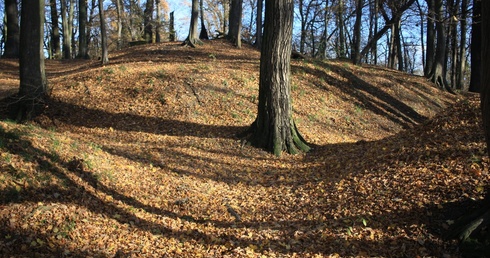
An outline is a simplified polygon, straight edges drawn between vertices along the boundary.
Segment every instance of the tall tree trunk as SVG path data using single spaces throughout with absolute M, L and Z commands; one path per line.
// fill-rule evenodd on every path
M 122 21 L 123 17 L 123 12 L 124 12 L 121 0 L 115 0 L 116 9 L 117 17 L 117 48 L 119 51 L 122 47 L 122 28 L 123 24 Z
M 100 24 L 101 36 L 102 52 L 101 61 L 102 65 L 108 64 L 109 63 L 108 54 L 108 49 L 107 34 L 105 22 L 105 16 L 103 4 L 103 0 L 98 0 L 99 14 Z
M 87 0 L 79 0 L 78 4 L 79 10 L 78 20 L 79 30 L 79 45 L 78 58 L 88 59 L 89 58 L 88 53 L 88 48 L 87 31 L 86 27 L 87 23 Z
M 425 15 L 420 4 L 419 0 L 416 0 L 417 6 L 419 12 L 420 18 L 420 29 L 421 43 L 420 41 L 421 47 L 421 57 L 423 70 L 425 70 L 426 64 L 426 55 L 425 50 L 426 52 L 424 41 L 424 25 L 423 27 L 424 19 Z
M 466 20 L 467 18 L 468 0 L 462 0 L 461 5 L 461 16 L 460 27 L 461 25 L 460 32 L 460 40 L 459 55 L 457 67 L 457 77 L 456 88 L 460 90 L 464 88 L 464 81 L 466 66 L 466 42 L 467 24 Z
M 161 41 L 161 32 L 162 28 L 161 15 L 161 4 L 160 0 L 155 0 L 156 10 L 156 18 L 155 37 L 155 41 L 158 43 L 162 42 Z
M 183 45 L 188 45 L 192 47 L 196 47 L 196 45 L 200 45 L 204 43 L 198 38 L 198 33 L 197 35 L 198 30 L 199 6 L 199 0 L 192 0 L 191 17 L 190 23 L 189 32 L 188 36 L 184 42 Z
M 301 23 L 300 30 L 300 41 L 299 52 L 303 54 L 305 53 L 305 47 L 307 31 L 306 32 L 307 26 L 306 25 L 308 13 L 308 10 L 305 11 L 304 8 L 304 1 L 306 0 L 298 0 L 298 5 L 300 20 L 300 25 Z
M 368 35 L 368 39 L 371 39 L 372 37 L 375 33 L 374 29 L 375 23 L 375 18 L 374 20 L 375 15 L 374 10 L 376 3 L 377 5 L 376 1 L 373 1 L 369 3 L 369 24 Z M 367 63 L 373 60 L 373 55 L 371 50 L 365 58 Z M 360 54 L 360 48 L 359 50 L 359 56 Z
M 450 81 L 450 88 L 456 88 L 457 72 L 457 66 L 459 55 L 458 39 L 457 34 L 458 15 L 459 0 L 447 0 L 447 11 L 451 18 L 449 22 L 448 31 L 448 39 L 449 47 L 446 49 L 449 51 L 448 58 L 446 61 L 450 61 L 449 71 Z
M 471 44 L 470 48 L 471 54 L 471 73 L 469 91 L 472 92 L 480 92 L 481 88 L 481 61 L 482 63 L 480 52 L 481 54 L 481 38 L 482 34 L 481 23 L 481 17 L 482 13 L 481 12 L 482 0 L 473 0 L 473 18 L 471 40 Z
M 322 23 L 323 30 L 320 44 L 319 49 L 319 57 L 321 58 L 325 58 L 327 57 L 328 39 L 328 29 L 329 17 L 329 13 L 327 10 L 327 9 L 329 2 L 328 0 L 327 0 L 323 3 L 325 3 L 325 7 L 323 10 L 323 25 Z
M 448 86 L 446 78 L 446 70 L 445 61 L 447 57 L 446 54 L 446 37 L 443 18 L 443 0 L 435 0 L 435 5 L 436 29 L 436 33 L 437 37 L 436 50 L 434 62 L 429 79 L 434 83 L 440 88 L 452 92 L 451 88 Z
M 30 120 L 41 113 L 44 107 L 44 102 L 48 92 L 44 66 L 43 40 L 44 36 L 44 12 L 45 0 L 38 0 L 36 1 L 29 1 L 29 5 L 24 4 L 21 11 L 20 46 L 19 68 L 20 76 L 20 84 L 18 96 L 19 101 L 10 107 L 10 116 L 18 121 Z
M 61 0 L 61 10 L 62 20 L 63 40 L 63 58 L 66 59 L 70 59 L 71 57 L 71 28 L 69 22 L 69 14 L 67 3 L 70 0 Z
M 490 252 L 490 231 L 487 230 L 490 223 L 490 194 L 488 191 L 477 210 L 470 210 L 453 224 L 452 229 L 449 233 L 451 237 L 458 237 L 461 242 L 461 250 L 463 250 L 463 257 L 487 257 Z M 487 149 L 487 154 L 490 155 L 490 65 L 490 1 L 485 0 L 479 5 L 475 5 L 478 10 L 474 9 L 475 12 L 481 12 L 482 16 L 481 53 L 481 65 L 483 73 L 481 73 L 481 103 L 482 117 Z
M 242 18 L 243 0 L 231 0 L 230 10 L 229 15 L 229 28 L 228 39 L 239 48 L 241 48 L 241 38 Z
M 60 32 L 58 21 L 57 2 L 56 0 L 50 0 L 50 4 L 51 26 L 51 44 L 52 58 L 57 59 L 61 58 Z
M 151 43 L 153 40 L 153 17 L 154 1 L 152 0 L 147 0 L 146 2 L 146 6 L 144 12 L 144 38 L 146 42 Z
M 396 24 L 394 23 L 392 24 L 391 25 L 391 32 L 390 36 L 388 49 L 389 51 L 387 67 L 391 69 L 395 69 L 395 67 L 397 60 L 396 49 L 397 45 L 395 43 L 395 39 L 396 37 L 395 32 L 395 28 Z
M 174 42 L 176 39 L 175 23 L 174 16 L 174 11 L 171 11 L 169 15 L 169 40 L 170 42 Z
M 7 35 L 5 43 L 5 47 L 3 57 L 10 58 L 19 58 L 20 36 L 19 22 L 18 15 L 18 9 L 17 0 L 5 0 L 6 24 L 6 31 Z
M 209 36 L 205 25 L 204 16 L 204 12 L 203 1 L 205 0 L 200 0 L 200 13 L 201 29 L 200 33 L 199 38 L 203 40 L 209 40 Z
M 435 29 L 435 5 L 434 0 L 427 0 L 428 9 L 427 26 L 427 39 L 426 60 L 425 65 L 424 74 L 426 77 L 430 77 L 430 74 L 434 65 L 434 61 L 436 49 L 435 46 L 436 39 L 435 34 L 436 36 Z
M 353 45 L 351 55 L 352 62 L 355 64 L 360 64 L 361 58 L 360 59 L 361 35 L 361 28 L 362 8 L 365 2 L 362 0 L 357 0 L 356 9 L 356 18 L 354 26 Z
M 263 24 L 262 20 L 263 10 L 263 0 L 257 0 L 257 7 L 256 26 L 256 37 L 255 46 L 259 48 L 260 49 L 261 48 L 262 38 L 262 28 Z
M 260 148 L 264 148 L 278 156 L 284 151 L 291 153 L 296 153 L 301 150 L 308 152 L 309 148 L 299 133 L 293 120 L 290 91 L 290 62 L 292 46 L 292 36 L 293 14 L 294 7 L 293 0 L 267 0 L 265 4 L 265 22 L 263 43 L 261 51 L 258 113 L 256 119 L 250 129 L 251 135 L 249 139 L 252 145 Z
M 345 58 L 346 56 L 345 44 L 344 23 L 344 7 L 343 0 L 339 0 L 338 2 L 337 19 L 338 37 L 337 42 L 337 49 L 338 53 L 337 54 L 338 58 Z
M 474 6 L 474 9 L 478 15 L 480 15 L 479 19 L 478 19 L 481 25 L 481 45 L 480 43 L 481 51 L 481 78 L 481 105 L 483 116 L 483 123 L 485 134 L 487 146 L 487 152 L 490 156 L 490 2 L 486 0 L 481 1 L 474 1 L 479 2 L 477 6 Z
M 394 33 L 395 37 L 396 50 L 398 69 L 400 71 L 404 71 L 403 53 L 401 37 L 401 19 L 397 21 L 397 22 L 395 25 L 395 29 Z

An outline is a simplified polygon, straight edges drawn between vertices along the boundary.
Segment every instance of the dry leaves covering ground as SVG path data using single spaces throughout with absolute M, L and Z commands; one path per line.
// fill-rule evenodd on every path
M 292 64 L 294 109 L 299 129 L 314 148 L 309 154 L 277 157 L 245 145 L 236 136 L 253 121 L 257 105 L 259 53 L 251 48 L 235 49 L 223 41 L 213 41 L 198 49 L 183 48 L 174 42 L 129 48 L 111 55 L 111 64 L 101 68 L 95 61 L 47 61 L 48 78 L 52 87 L 52 98 L 45 114 L 33 123 L 20 125 L 7 121 L 0 122 L 0 257 L 325 257 L 372 256 L 395 257 L 459 257 L 455 241 L 444 240 L 444 234 L 454 219 L 481 199 L 489 177 L 476 96 L 454 96 L 438 91 L 422 78 L 373 66 L 358 67 L 339 61 L 294 60 Z M 17 83 L 15 60 L 0 60 L 1 94 L 10 93 Z

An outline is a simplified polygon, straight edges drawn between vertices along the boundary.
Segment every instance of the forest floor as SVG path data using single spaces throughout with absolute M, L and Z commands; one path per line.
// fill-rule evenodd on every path
M 457 243 L 443 236 L 457 217 L 479 202 L 490 180 L 486 151 L 476 95 L 453 95 L 440 91 L 421 77 L 370 65 L 355 66 L 343 60 L 292 60 L 292 91 L 294 116 L 300 131 L 313 149 L 308 154 L 277 156 L 246 145 L 236 135 L 244 131 L 255 119 L 257 105 L 260 52 L 248 46 L 238 50 L 222 40 L 209 42 L 197 49 L 183 47 L 176 43 L 162 43 L 130 48 L 110 54 L 110 64 L 102 67 L 92 60 L 45 61 L 52 96 L 44 114 L 33 122 L 17 124 L 3 118 L 0 123 L 0 257 L 337 257 L 360 256 L 407 257 L 460 257 Z M 0 97 L 14 93 L 19 85 L 17 60 L 0 59 Z M 2 103 L 1 114 L 7 113 Z

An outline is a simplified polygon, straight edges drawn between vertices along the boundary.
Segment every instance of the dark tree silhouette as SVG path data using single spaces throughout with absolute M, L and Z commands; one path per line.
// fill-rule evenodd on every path
M 60 31 L 58 21 L 59 17 L 57 9 L 57 1 L 55 0 L 50 0 L 50 4 L 51 24 L 51 57 L 55 59 L 58 59 L 62 57 L 61 54 L 60 35 Z
M 10 107 L 10 114 L 11 118 L 20 121 L 29 120 L 38 115 L 42 112 L 47 94 L 47 83 L 44 66 L 43 40 L 44 32 L 44 12 L 45 0 L 38 0 L 36 1 L 29 1 L 29 4 L 22 5 L 21 16 L 20 49 L 19 65 L 20 75 L 20 85 L 16 100 Z
M 477 54 L 481 52 L 481 36 L 482 32 L 481 25 L 481 14 L 482 16 L 481 10 L 482 0 L 473 0 L 473 18 L 471 40 L 471 70 L 469 90 L 471 92 L 480 92 L 481 86 L 481 74 L 480 70 L 481 64 L 481 55 Z
M 452 231 L 450 233 L 450 237 L 458 237 L 462 242 L 462 249 L 466 257 L 487 257 L 490 253 L 490 232 L 488 228 L 490 224 L 490 190 L 487 186 L 487 193 L 485 198 L 482 202 L 480 207 L 476 210 L 468 212 L 454 224 Z M 476 7 L 481 8 L 482 19 L 481 30 L 481 66 L 482 70 L 481 77 L 481 106 L 483 122 L 488 154 L 490 155 L 490 65 L 490 1 L 482 1 L 481 6 Z
M 5 7 L 7 34 L 4 52 L 3 57 L 10 58 L 19 58 L 19 28 L 18 11 L 17 0 L 5 0 Z

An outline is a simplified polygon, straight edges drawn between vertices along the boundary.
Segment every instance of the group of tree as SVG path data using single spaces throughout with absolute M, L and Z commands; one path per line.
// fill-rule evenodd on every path
M 464 77 L 462 72 L 466 62 L 466 33 L 469 5 L 466 0 L 427 0 L 425 13 L 420 2 L 415 0 L 392 1 L 375 0 L 366 4 L 363 0 L 352 1 L 352 14 L 342 0 L 336 1 L 335 11 L 337 28 L 329 34 L 325 32 L 329 16 L 324 13 L 329 8 L 320 8 L 329 1 L 306 1 L 298 0 L 301 26 L 300 51 L 304 53 L 308 50 L 313 56 L 318 52 L 325 53 L 332 34 L 337 34 L 335 41 L 338 57 L 346 57 L 349 52 L 353 63 L 377 61 L 378 41 L 385 35 L 389 35 L 387 65 L 402 70 L 407 63 L 407 42 L 402 36 L 402 24 L 409 19 L 404 13 L 415 5 L 419 12 L 421 33 L 426 27 L 427 45 L 424 57 L 424 74 L 442 89 L 452 91 Z M 265 5 L 265 15 L 261 45 L 258 114 L 247 132 L 247 140 L 254 146 L 266 149 L 278 155 L 285 151 L 291 153 L 310 150 L 305 141 L 301 136 L 293 119 L 290 94 L 290 62 L 293 38 L 293 26 L 295 5 L 293 0 L 266 0 Z M 11 108 L 11 115 L 18 120 L 30 119 L 40 113 L 49 90 L 44 70 L 45 41 L 50 43 L 51 56 L 72 57 L 74 26 L 62 22 L 63 38 L 63 54 L 56 50 L 55 37 L 59 40 L 59 29 L 52 25 L 49 41 L 45 39 L 45 0 L 25 1 L 21 9 L 20 25 L 11 25 L 18 22 L 18 12 L 16 0 L 5 0 L 7 38 L 4 53 L 4 57 L 19 57 L 20 85 L 16 101 Z M 481 107 L 487 144 L 490 147 L 490 72 L 490 2 L 476 0 L 472 3 L 471 64 L 472 74 L 478 78 L 481 95 Z M 470 214 L 456 233 L 463 239 L 467 239 L 476 232 L 485 232 L 483 239 L 489 240 L 490 233 L 484 229 L 490 224 L 490 195 L 487 195 L 485 206 L 476 213 Z M 192 11 L 188 40 L 193 46 L 198 41 L 191 41 L 196 38 L 199 7 L 203 12 L 203 5 L 193 0 Z M 229 18 L 229 38 L 239 47 L 242 33 L 241 20 Z M 124 29 L 133 28 L 123 23 L 133 20 L 122 17 L 128 15 L 121 10 L 127 6 L 116 0 L 118 37 Z M 61 15 L 73 20 L 75 2 L 61 0 Z M 157 34 L 145 26 L 151 23 L 151 19 L 143 19 L 144 27 L 139 27 L 146 42 L 158 38 Z M 362 37 L 363 11 L 366 7 L 370 12 L 368 18 L 369 34 L 367 38 Z M 241 14 L 243 6 L 242 0 L 231 0 L 229 13 Z M 85 10 L 85 0 L 79 0 L 78 5 L 78 18 L 91 17 Z M 107 36 L 105 30 L 105 22 L 100 22 L 102 48 L 107 52 Z M 323 26 L 318 48 L 314 46 L 315 40 L 313 26 Z M 99 21 L 105 21 L 103 1 L 98 0 Z M 143 17 L 151 15 L 153 8 L 147 1 Z M 79 28 L 87 33 L 86 21 L 79 21 Z M 79 56 L 84 57 L 82 41 L 79 36 Z M 350 14 L 354 22 L 352 30 L 347 29 Z M 313 22 L 319 14 L 324 20 L 320 23 Z M 382 27 L 378 30 L 378 17 L 383 19 Z M 51 0 L 50 7 L 56 9 L 56 0 Z M 51 17 L 54 22 L 58 13 L 53 11 Z M 82 33 L 87 43 L 92 37 Z M 363 38 L 367 42 L 362 46 Z

